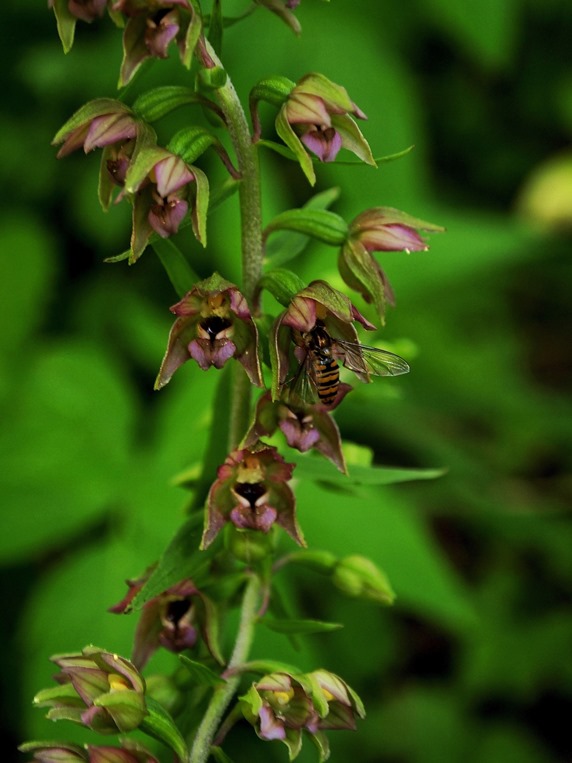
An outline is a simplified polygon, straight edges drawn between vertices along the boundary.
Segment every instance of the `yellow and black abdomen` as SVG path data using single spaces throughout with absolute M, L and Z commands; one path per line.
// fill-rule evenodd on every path
M 332 405 L 336 397 L 339 386 L 339 366 L 337 360 L 329 354 L 314 350 L 312 353 L 313 369 L 313 375 L 319 399 L 322 404 L 328 406 Z

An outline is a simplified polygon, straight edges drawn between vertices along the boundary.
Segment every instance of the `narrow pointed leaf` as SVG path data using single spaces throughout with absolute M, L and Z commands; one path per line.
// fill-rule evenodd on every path
M 58 34 L 62 43 L 63 48 L 66 55 L 70 50 L 74 41 L 75 27 L 77 20 L 71 13 L 68 8 L 68 0 L 55 0 L 54 5 L 54 11 L 56 18 Z
M 210 753 L 217 763 L 233 763 L 233 760 L 223 751 L 221 747 L 214 745 L 210 749 Z
M 301 168 L 311 185 L 315 185 L 316 177 L 312 160 L 298 137 L 287 120 L 283 107 L 278 113 L 275 124 L 277 133 L 294 155 L 299 163 Z
M 373 466 L 349 466 L 349 474 L 345 476 L 333 470 L 327 462 L 312 456 L 306 456 L 297 454 L 292 457 L 296 462 L 296 472 L 297 476 L 345 488 L 353 486 L 368 485 L 388 485 L 403 482 L 431 479 L 435 479 L 444 475 L 447 471 L 441 468 L 425 469 Z
M 287 620 L 265 619 L 262 622 L 271 630 L 276 632 L 290 635 L 294 634 L 301 635 L 336 631 L 344 627 L 342 624 L 308 619 L 295 619 Z
M 199 279 L 198 275 L 194 272 L 184 254 L 171 239 L 163 239 L 157 236 L 156 240 L 152 241 L 152 246 L 168 276 L 178 296 L 183 297 Z
M 216 53 L 220 56 L 222 47 L 223 29 L 224 26 L 223 21 L 221 0 L 214 0 L 211 11 L 210 18 L 210 22 L 208 34 L 208 39 Z
M 183 665 L 191 675 L 194 682 L 198 685 L 214 687 L 219 686 L 224 684 L 224 680 L 212 670 L 205 665 L 189 658 L 184 655 L 179 655 L 179 659 Z
M 157 702 L 150 697 L 146 697 L 146 702 L 148 713 L 143 720 L 139 727 L 141 731 L 154 738 L 162 742 L 172 749 L 180 760 L 186 760 L 188 755 L 188 751 L 186 743 L 170 714 Z

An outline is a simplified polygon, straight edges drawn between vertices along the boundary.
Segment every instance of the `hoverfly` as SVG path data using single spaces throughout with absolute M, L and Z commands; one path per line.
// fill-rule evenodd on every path
M 340 385 L 340 364 L 354 372 L 364 381 L 368 381 L 370 376 L 394 376 L 406 373 L 410 370 L 408 363 L 398 355 L 385 350 L 333 337 L 329 334 L 323 321 L 317 320 L 315 326 L 308 332 L 294 332 L 294 341 L 305 354 L 295 375 L 287 388 L 286 396 L 294 402 L 314 403 L 318 401 L 326 407 L 332 406 L 337 396 Z

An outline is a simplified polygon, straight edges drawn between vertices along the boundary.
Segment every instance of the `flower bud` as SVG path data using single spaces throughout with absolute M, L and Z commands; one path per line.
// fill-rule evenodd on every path
M 367 558 L 359 555 L 351 555 L 345 557 L 338 562 L 333 572 L 332 577 L 334 585 L 348 596 L 373 601 L 380 604 L 391 605 L 395 599 L 395 594 L 385 573 L 376 566 L 374 562 Z

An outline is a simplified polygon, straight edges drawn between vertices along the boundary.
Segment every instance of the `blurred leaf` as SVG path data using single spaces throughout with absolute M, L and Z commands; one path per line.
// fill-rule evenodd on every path
M 317 633 L 326 633 L 338 630 L 344 627 L 343 624 L 306 619 L 293 619 L 281 620 L 264 618 L 262 621 L 266 627 L 276 632 L 291 635 L 307 635 Z
M 302 480 L 297 488 L 299 518 L 310 547 L 320 545 L 340 556 L 357 553 L 370 558 L 386 572 L 396 593 L 397 608 L 404 606 L 422 617 L 427 617 L 460 632 L 475 625 L 476 616 L 468 591 L 451 568 L 426 528 L 424 518 L 391 488 L 380 489 L 364 488 L 359 497 L 339 492 L 334 502 L 329 491 L 317 483 Z
M 199 279 L 196 273 L 194 272 L 185 256 L 172 240 L 157 237 L 151 244 L 162 264 L 178 296 L 183 297 Z
M 516 47 L 521 15 L 521 0 L 466 0 L 462 4 L 451 0 L 424 0 L 423 5 L 431 16 L 434 22 L 453 38 L 457 46 L 462 50 L 469 50 L 482 66 L 488 69 L 501 69 L 506 67 L 512 62 Z
M 350 465 L 348 474 L 344 475 L 336 471 L 325 461 L 316 457 L 297 454 L 293 458 L 296 462 L 296 476 L 310 479 L 321 482 L 325 485 L 330 485 L 333 490 L 337 487 L 347 489 L 352 486 L 363 485 L 387 485 L 402 482 L 431 479 L 435 479 L 444 475 L 447 471 L 443 469 L 418 469 L 391 467 Z
M 4 522 L 5 531 L 0 542 L 0 554 L 6 559 L 15 559 L 36 550 L 61 543 L 105 513 L 116 504 L 118 488 L 127 459 L 133 423 L 134 411 L 129 389 L 123 382 L 116 367 L 101 353 L 80 342 L 69 342 L 38 348 L 18 391 L 18 395 L 4 413 L 4 427 L 0 432 L 0 451 L 4 467 L 0 476 L 0 490 L 5 505 Z M 100 415 L 103 406 L 107 415 Z

